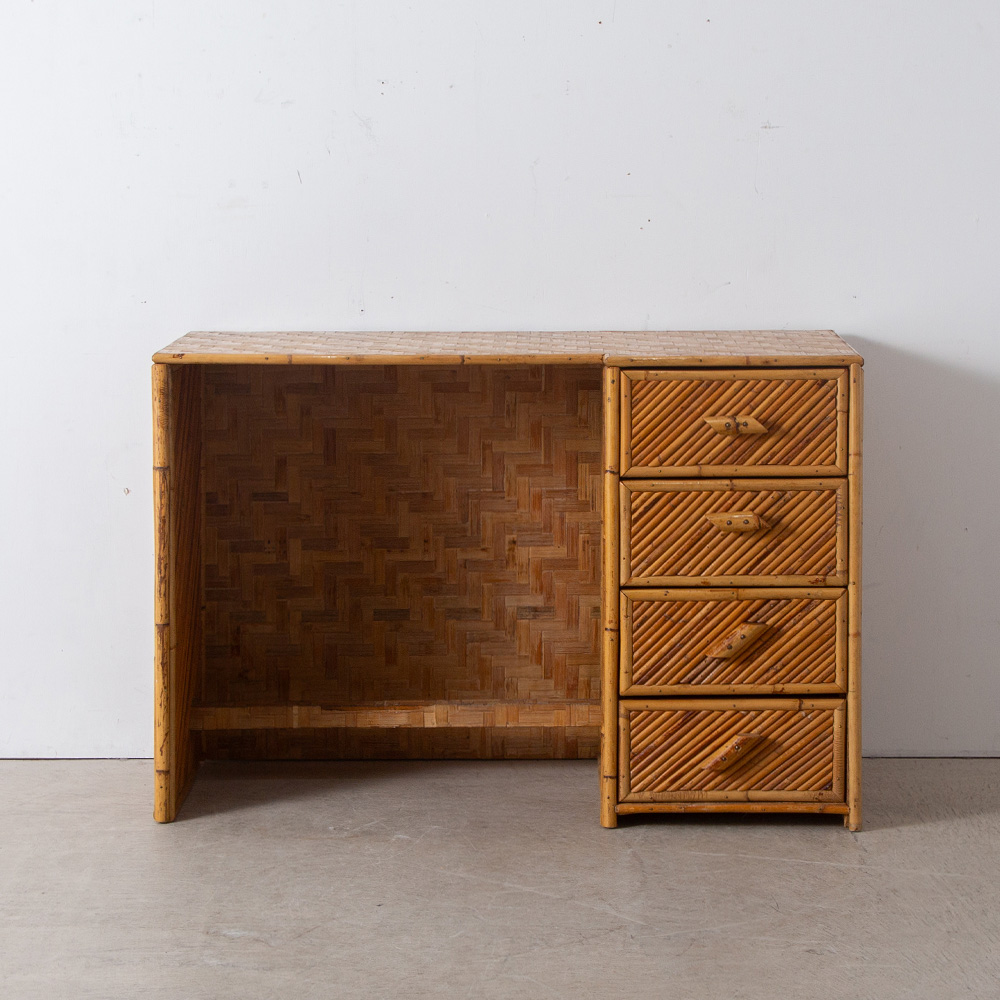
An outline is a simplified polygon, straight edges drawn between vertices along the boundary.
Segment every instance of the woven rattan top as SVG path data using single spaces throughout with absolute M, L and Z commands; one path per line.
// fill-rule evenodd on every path
M 255 332 L 191 332 L 153 355 L 155 363 L 338 364 L 410 364 L 597 363 L 622 366 L 651 365 L 678 367 L 700 366 L 833 365 L 860 363 L 861 356 L 831 331 L 709 331 L 673 332 L 612 331 L 608 332 Z

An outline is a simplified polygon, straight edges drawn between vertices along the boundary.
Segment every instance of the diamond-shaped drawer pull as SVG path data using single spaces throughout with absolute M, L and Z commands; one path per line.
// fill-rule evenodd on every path
M 760 530 L 769 526 L 758 514 L 746 511 L 728 511 L 724 512 L 705 514 L 706 518 L 718 529 L 730 532 L 746 533 Z
M 743 435 L 758 435 L 767 433 L 767 429 L 761 422 L 748 415 L 743 414 L 739 415 L 713 415 L 703 417 L 706 423 L 720 434 L 732 436 Z
M 753 751 L 765 741 L 765 737 L 761 734 L 756 732 L 749 732 L 740 734 L 728 741 L 720 751 L 702 765 L 703 769 L 720 772 L 730 767 Z
M 756 623 L 748 622 L 742 624 L 734 631 L 708 650 L 705 655 L 715 659 L 727 659 L 735 657 L 755 644 L 760 640 L 770 627 L 767 623 Z

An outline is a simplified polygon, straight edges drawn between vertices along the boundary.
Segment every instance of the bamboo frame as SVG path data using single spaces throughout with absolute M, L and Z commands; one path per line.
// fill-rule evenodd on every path
M 848 470 L 848 413 L 849 393 L 848 370 L 841 368 L 777 369 L 753 372 L 737 368 L 718 370 L 687 371 L 672 368 L 631 370 L 622 372 L 621 463 L 621 477 L 631 479 L 661 477 L 730 476 L 766 476 L 783 477 L 844 476 Z M 830 465 L 786 464 L 728 464 L 710 463 L 687 465 L 633 465 L 632 388 L 636 382 L 690 381 L 694 386 L 705 382 L 746 380 L 751 378 L 756 381 L 836 381 L 837 385 L 834 411 L 836 416 L 836 462 Z M 701 418 L 692 413 L 693 421 Z
M 848 619 L 847 596 L 841 588 L 729 588 L 681 589 L 629 588 L 621 591 L 620 635 L 621 649 L 620 694 L 624 697 L 695 695 L 736 695 L 783 694 L 788 695 L 845 694 L 847 690 L 847 649 Z M 777 683 L 769 684 L 758 682 L 718 684 L 701 683 L 658 685 L 637 685 L 633 679 L 633 605 L 635 601 L 694 602 L 760 601 L 758 600 L 819 600 L 835 602 L 835 677 L 828 683 Z
M 862 822 L 861 778 L 862 761 L 861 686 L 861 624 L 862 608 L 861 591 L 862 569 L 862 449 L 863 427 L 863 368 L 857 363 L 851 367 L 851 391 L 849 457 L 849 577 L 848 586 L 849 620 L 848 671 L 847 796 L 849 811 L 844 823 L 853 831 L 860 831 Z
M 805 813 L 841 815 L 851 831 L 861 826 L 861 709 L 860 698 L 862 373 L 860 357 L 831 332 L 740 333 L 331 334 L 191 334 L 154 355 L 153 374 L 155 555 L 155 819 L 173 820 L 195 774 L 199 750 L 244 733 L 247 743 L 266 750 L 311 730 L 341 741 L 352 731 L 411 729 L 426 734 L 497 729 L 513 740 L 560 728 L 601 733 L 599 782 L 601 825 L 614 828 L 618 816 L 639 813 Z M 200 693 L 204 647 L 199 615 L 204 598 L 200 478 L 202 365 L 443 365 L 594 364 L 603 367 L 603 391 L 600 706 L 591 701 L 448 701 L 359 703 L 206 704 Z M 631 466 L 631 387 L 638 380 L 804 379 L 837 377 L 837 466 Z M 630 543 L 628 496 L 634 492 L 818 489 L 837 489 L 836 572 L 827 576 L 629 577 Z M 618 780 L 628 769 L 627 712 L 638 707 L 657 712 L 758 708 L 769 711 L 837 705 L 834 753 L 839 770 L 831 801 L 813 801 L 816 791 L 654 793 L 654 801 L 627 801 Z M 836 601 L 837 688 L 823 684 L 695 685 L 629 688 L 632 600 L 758 600 L 772 597 L 807 598 L 814 594 Z
M 169 367 L 155 363 L 152 368 L 154 538 L 154 817 L 159 823 L 172 820 L 176 812 L 176 792 L 172 781 L 171 752 L 171 675 L 169 586 L 170 528 Z
M 619 536 L 617 515 L 619 454 L 619 416 L 621 411 L 619 397 L 620 371 L 615 368 L 605 368 L 603 377 L 604 395 L 604 474 L 602 534 L 602 704 L 601 753 L 600 763 L 601 805 L 600 817 L 602 826 L 613 829 L 617 824 L 617 795 L 618 773 L 617 744 L 619 653 L 620 647 L 619 624 Z

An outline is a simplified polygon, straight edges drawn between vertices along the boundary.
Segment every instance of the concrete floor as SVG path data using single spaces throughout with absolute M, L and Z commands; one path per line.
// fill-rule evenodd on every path
M 865 832 L 850 835 L 837 819 L 688 817 L 631 820 L 614 832 L 599 827 L 594 762 L 436 762 L 280 765 L 215 764 L 203 767 L 179 822 L 159 827 L 150 819 L 152 778 L 149 761 L 3 761 L 0 765 L 0 992 L 4 1000 L 28 998 L 153 998 L 524 997 L 640 997 L 701 1000 L 1000 997 L 1000 760 L 870 760 L 865 765 Z

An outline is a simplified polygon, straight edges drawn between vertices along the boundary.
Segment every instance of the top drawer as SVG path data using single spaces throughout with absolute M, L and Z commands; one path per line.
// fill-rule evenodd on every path
M 622 476 L 775 475 L 847 475 L 848 373 L 846 369 L 784 370 L 726 371 L 622 370 Z

